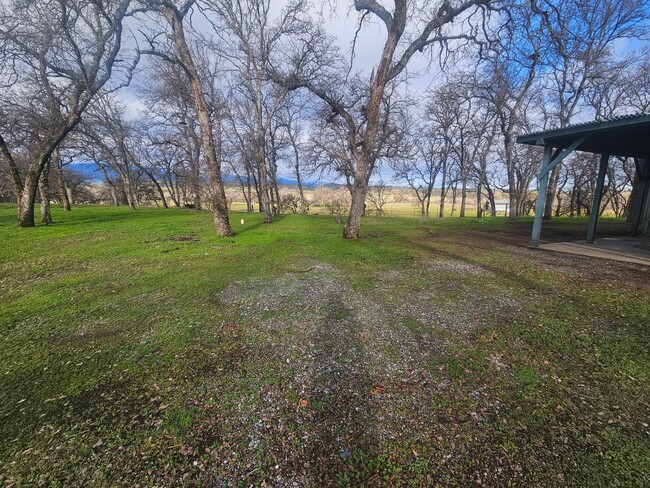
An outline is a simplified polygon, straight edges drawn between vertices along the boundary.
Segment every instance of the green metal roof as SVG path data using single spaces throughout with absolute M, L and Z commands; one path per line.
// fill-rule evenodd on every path
M 586 141 L 579 146 L 576 150 L 600 154 L 625 157 L 650 158 L 650 114 L 636 114 L 616 117 L 600 121 L 595 121 L 519 136 L 517 142 L 523 144 L 542 146 L 549 146 L 561 149 L 567 149 L 577 139 L 583 136 L 587 136 Z

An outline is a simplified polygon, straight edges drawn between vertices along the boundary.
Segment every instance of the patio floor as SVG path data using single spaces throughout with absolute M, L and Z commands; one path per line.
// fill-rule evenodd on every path
M 564 242 L 541 244 L 538 249 L 575 254 L 589 257 L 614 260 L 650 266 L 650 236 L 638 237 L 624 236 L 626 237 L 612 237 L 596 239 L 592 245 L 583 240 L 570 242 Z

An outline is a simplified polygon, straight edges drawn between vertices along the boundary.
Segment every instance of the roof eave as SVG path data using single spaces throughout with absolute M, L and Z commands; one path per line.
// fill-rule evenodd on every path
M 650 114 L 643 114 L 643 115 L 599 122 L 595 122 L 562 128 L 528 134 L 517 137 L 516 142 L 522 144 L 543 146 L 552 144 L 552 139 L 563 137 L 578 137 L 586 135 L 590 136 L 603 131 L 631 126 L 646 124 L 650 124 Z

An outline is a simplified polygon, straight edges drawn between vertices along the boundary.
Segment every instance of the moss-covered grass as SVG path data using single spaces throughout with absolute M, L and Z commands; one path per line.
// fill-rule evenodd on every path
M 459 219 L 367 218 L 359 241 L 344 241 L 333 217 L 285 215 L 267 227 L 259 215 L 232 214 L 236 237 L 220 238 L 212 231 L 210 213 L 179 210 L 79 207 L 69 214 L 54 208 L 55 225 L 24 229 L 15 227 L 15 207 L 0 204 L 0 481 L 8 485 L 76 486 L 261 485 L 471 486 L 650 486 L 650 269 L 630 265 L 526 250 L 530 221 L 512 224 L 503 219 Z M 545 227 L 547 233 L 561 237 L 583 232 L 587 222 L 566 219 Z M 613 220 L 601 223 L 600 232 L 618 233 L 625 225 Z

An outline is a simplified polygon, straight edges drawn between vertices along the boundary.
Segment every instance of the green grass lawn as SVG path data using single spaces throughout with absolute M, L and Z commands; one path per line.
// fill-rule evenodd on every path
M 265 226 L 260 215 L 233 213 L 234 238 L 219 238 L 213 231 L 209 212 L 79 206 L 71 214 L 54 207 L 55 225 L 24 229 L 16 227 L 15 207 L 0 204 L 0 479 L 5 486 L 307 486 L 650 486 L 650 271 L 644 267 L 526 249 L 531 220 L 513 224 L 501 219 L 366 218 L 360 241 L 341 240 L 342 227 L 332 217 L 286 215 Z M 559 236 L 584 231 L 586 221 L 565 219 L 545 228 Z M 605 233 L 620 232 L 624 224 L 607 219 L 598 227 Z

